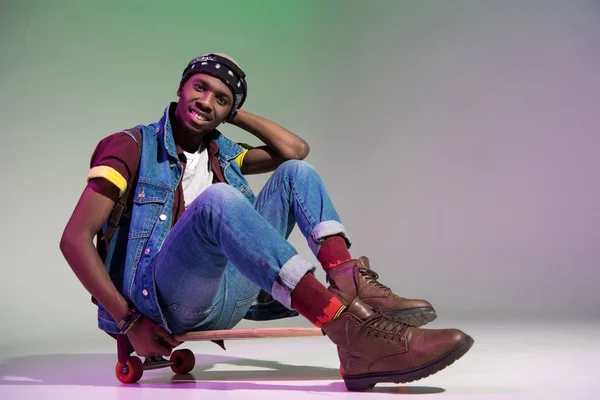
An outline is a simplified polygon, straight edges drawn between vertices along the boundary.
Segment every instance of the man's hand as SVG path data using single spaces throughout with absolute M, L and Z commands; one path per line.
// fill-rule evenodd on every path
M 235 125 L 234 119 L 235 120 L 236 118 L 238 113 L 237 109 L 233 114 L 228 116 L 224 121 L 225 123 L 229 123 L 230 124 Z
M 173 336 L 168 333 L 159 325 L 147 318 L 142 317 L 137 323 L 135 323 L 127 333 L 127 337 L 138 355 L 144 357 L 149 357 L 157 355 L 161 355 L 166 357 L 170 355 L 173 348 L 181 344 L 181 342 L 177 341 Z
M 228 122 L 250 133 L 263 142 L 265 146 L 256 147 L 248 151 L 244 157 L 242 168 L 242 174 L 254 174 L 268 172 L 272 171 L 283 162 L 287 160 L 302 160 L 309 154 L 309 146 L 303 139 L 276 123 L 267 119 L 240 109 Z

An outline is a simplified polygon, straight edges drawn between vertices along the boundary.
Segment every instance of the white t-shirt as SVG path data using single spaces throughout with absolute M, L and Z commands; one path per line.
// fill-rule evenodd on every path
M 184 204 L 186 208 L 192 203 L 194 199 L 204 191 L 208 187 L 213 183 L 213 173 L 209 164 L 209 157 L 207 149 L 204 145 L 195 153 L 189 153 L 184 151 L 187 161 L 185 170 L 183 174 L 182 183 L 184 198 Z

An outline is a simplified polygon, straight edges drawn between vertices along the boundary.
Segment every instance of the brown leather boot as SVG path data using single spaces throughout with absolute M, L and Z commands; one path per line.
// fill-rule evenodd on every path
M 341 365 L 340 371 L 348 390 L 359 391 L 373 388 L 376 383 L 383 382 L 405 383 L 417 380 L 438 372 L 460 358 L 470 349 L 474 342 L 472 338 L 458 329 L 423 329 L 397 322 L 374 310 L 357 298 L 339 316 L 322 327 L 323 332 L 337 345 Z
M 419 327 L 435 320 L 437 316 L 436 312 L 430 303 L 424 300 L 403 298 L 393 293 L 390 288 L 378 282 L 378 274 L 371 269 L 368 258 L 363 256 L 356 260 L 351 260 L 333 268 L 327 273 L 327 280 L 330 284 L 329 290 L 346 304 L 351 303 L 355 297 L 359 297 L 366 304 L 399 322 L 413 325 Z

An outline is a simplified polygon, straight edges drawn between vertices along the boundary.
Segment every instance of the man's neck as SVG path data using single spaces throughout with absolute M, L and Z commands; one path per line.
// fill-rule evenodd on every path
M 173 137 L 176 145 L 177 145 L 183 150 L 189 153 L 193 153 L 197 152 L 200 148 L 204 140 L 208 133 L 200 134 L 192 134 L 187 131 L 180 123 L 178 119 L 175 114 L 174 108 L 169 112 L 170 116 L 171 126 L 173 133 Z

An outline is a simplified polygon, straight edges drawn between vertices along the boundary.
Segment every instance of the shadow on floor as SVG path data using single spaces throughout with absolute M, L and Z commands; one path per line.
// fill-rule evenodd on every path
M 337 369 L 309 366 L 303 366 L 284 364 L 274 361 L 239 358 L 226 356 L 197 354 L 195 368 L 187 375 L 176 375 L 168 368 L 146 371 L 139 384 L 123 385 L 116 378 L 114 372 L 116 357 L 110 354 L 56 354 L 54 355 L 33 355 L 8 359 L 0 363 L 0 385 L 25 385 L 30 386 L 45 385 L 109 386 L 135 389 L 141 387 L 180 389 L 193 388 L 211 390 L 292 390 L 312 392 L 343 392 L 347 391 Z M 416 386 L 385 386 L 373 388 L 372 392 L 415 394 L 428 394 L 445 392 L 443 388 Z M 247 370 L 216 371 L 211 369 L 219 363 L 248 368 Z M 314 381 L 324 381 L 322 385 L 316 385 Z M 311 381 L 304 386 L 301 381 Z

